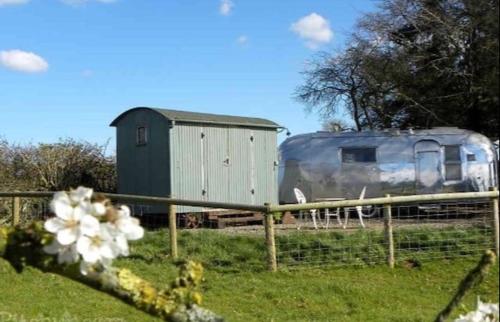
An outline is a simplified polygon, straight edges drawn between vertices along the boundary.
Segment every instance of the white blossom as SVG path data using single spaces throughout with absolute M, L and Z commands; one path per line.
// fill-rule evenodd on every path
M 140 225 L 140 223 L 138 219 L 131 216 L 129 207 L 122 205 L 117 211 L 117 217 L 113 223 L 117 230 L 125 236 L 127 240 L 137 240 L 143 237 L 144 233 L 144 229 Z
M 499 322 L 499 308 L 498 304 L 492 303 L 483 303 L 478 297 L 478 307 L 476 311 L 472 311 L 465 315 L 460 315 L 458 319 L 455 320 L 455 322 Z
M 51 244 L 44 246 L 43 249 L 46 253 L 55 255 L 56 253 L 58 256 L 58 264 L 72 264 L 78 262 L 80 257 L 76 249 L 76 244 L 66 245 L 62 245 L 55 239 Z
M 94 215 L 92 216 L 98 216 L 96 217 L 103 216 L 106 212 L 106 207 L 103 203 L 97 202 L 90 204 L 90 214 Z
M 69 195 L 69 197 L 72 203 L 77 204 L 85 202 L 89 202 L 93 192 L 93 189 L 87 188 L 81 186 L 74 190 L 70 190 Z
M 128 240 L 136 240 L 142 238 L 144 234 L 144 229 L 140 225 L 139 219 L 133 218 L 130 214 L 130 209 L 126 206 L 122 205 L 116 212 L 112 219 L 108 222 L 109 230 L 112 235 L 121 255 L 128 256 L 129 254 Z
M 85 235 L 81 236 L 78 240 L 76 246 L 77 250 L 82 256 L 84 261 L 90 263 L 95 263 L 104 259 L 113 259 L 117 257 L 120 253 L 116 245 L 113 240 L 113 236 L 109 232 L 107 225 L 103 224 L 100 224 L 100 228 L 98 232 L 91 236 Z
M 56 255 L 60 264 L 72 264 L 80 261 L 80 270 L 83 275 L 95 275 L 107 270 L 111 265 L 113 259 L 121 255 L 129 255 L 128 240 L 136 240 L 142 238 L 145 230 L 140 226 L 139 220 L 130 216 L 130 209 L 124 205 L 117 209 L 108 205 L 108 201 L 92 202 L 93 189 L 82 187 L 67 192 L 59 192 L 55 194 L 50 206 L 56 216 L 47 220 L 44 225 L 45 229 L 54 234 L 56 238 L 51 243 L 43 248 L 46 253 Z
M 91 235 L 95 234 L 98 229 L 99 221 L 93 216 L 87 213 L 84 205 L 79 204 L 74 207 L 72 205 L 69 196 L 64 193 L 57 193 L 51 204 L 51 208 L 55 212 L 56 216 L 47 220 L 44 225 L 45 229 L 50 232 L 55 234 L 58 242 L 63 245 L 69 245 L 74 242 L 83 234 Z

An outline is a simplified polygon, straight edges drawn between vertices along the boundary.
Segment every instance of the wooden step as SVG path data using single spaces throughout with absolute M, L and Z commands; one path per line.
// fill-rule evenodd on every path
M 248 214 L 235 217 L 228 217 L 220 216 L 215 220 L 212 221 L 217 223 L 217 228 L 221 229 L 230 226 L 240 226 L 254 224 L 262 224 L 264 217 L 261 213 L 248 213 Z

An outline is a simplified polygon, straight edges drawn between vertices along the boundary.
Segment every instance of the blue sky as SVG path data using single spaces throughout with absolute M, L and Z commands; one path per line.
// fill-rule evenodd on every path
M 107 125 L 120 113 L 134 106 L 153 106 L 209 113 L 226 114 L 267 118 L 289 128 L 293 134 L 316 131 L 322 126 L 316 115 L 305 113 L 304 106 L 293 99 L 293 91 L 303 81 L 300 73 L 309 59 L 320 50 L 332 51 L 341 47 L 358 17 L 364 12 L 374 10 L 376 3 L 372 0 L 343 1 L 338 0 L 108 0 L 0 0 L 0 136 L 16 143 L 54 142 L 59 138 L 69 137 L 100 143 L 110 140 L 114 150 L 115 130 Z

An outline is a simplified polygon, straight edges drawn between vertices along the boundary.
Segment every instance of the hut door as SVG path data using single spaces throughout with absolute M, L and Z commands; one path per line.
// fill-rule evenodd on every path
M 210 201 L 227 202 L 229 199 L 228 191 L 229 179 L 229 171 L 232 161 L 229 156 L 228 145 L 228 132 L 227 128 L 207 127 L 204 130 L 203 147 L 204 151 L 203 156 L 203 161 L 204 177 L 206 189 L 206 200 Z
M 416 143 L 415 148 L 416 172 L 416 190 L 418 194 L 434 193 L 440 190 L 442 185 L 440 146 L 438 142 L 431 140 L 423 140 Z

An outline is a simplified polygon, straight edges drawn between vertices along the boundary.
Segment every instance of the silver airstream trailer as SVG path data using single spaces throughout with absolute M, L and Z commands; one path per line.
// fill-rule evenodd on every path
M 299 135 L 288 138 L 280 145 L 279 188 L 279 203 L 295 203 L 296 199 L 293 191 L 295 187 L 303 191 L 309 202 L 323 198 L 358 198 L 362 189 L 366 187 L 365 197 L 379 197 L 389 193 L 395 195 L 403 195 L 450 192 L 484 191 L 497 184 L 497 158 L 493 144 L 487 137 L 471 131 L 448 127 L 423 130 L 411 130 L 405 131 L 394 129 L 382 131 L 352 132 L 319 132 Z

